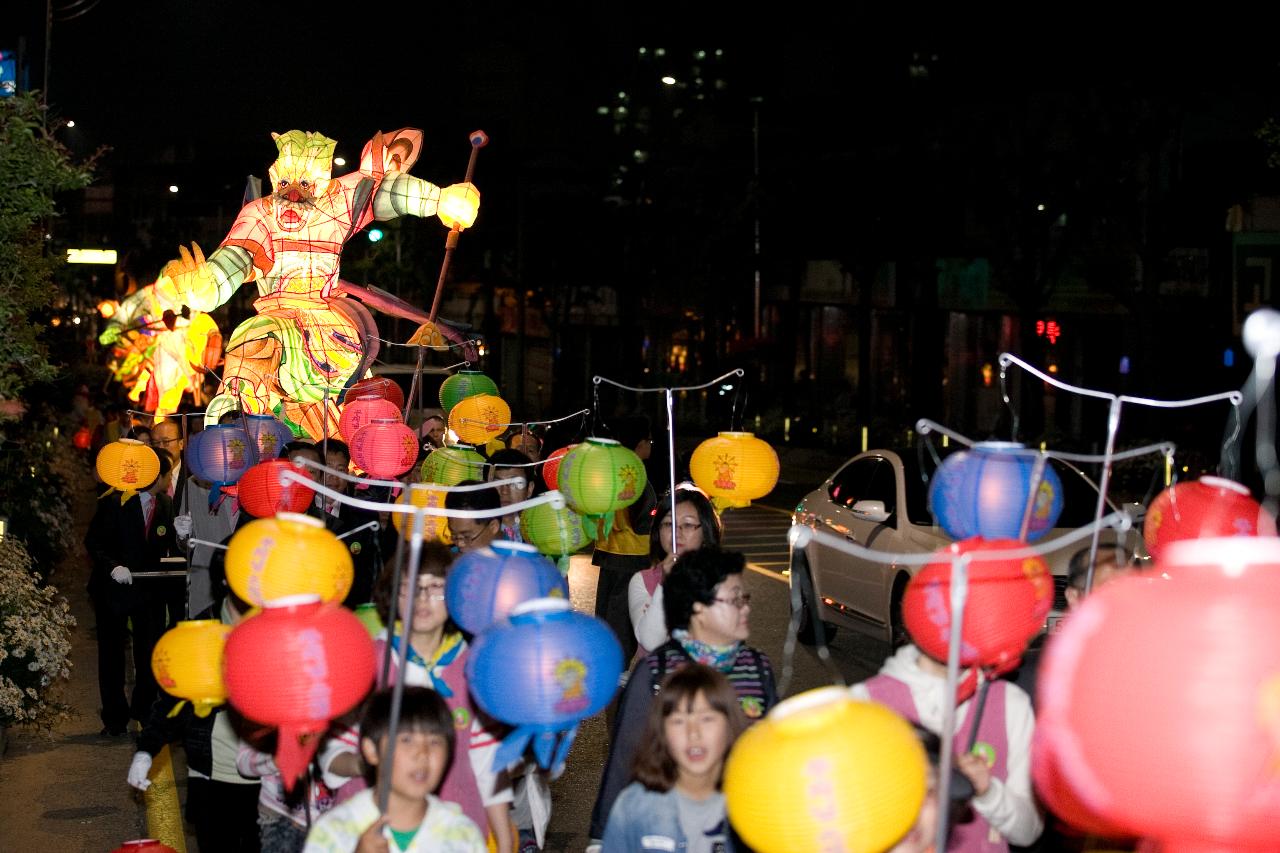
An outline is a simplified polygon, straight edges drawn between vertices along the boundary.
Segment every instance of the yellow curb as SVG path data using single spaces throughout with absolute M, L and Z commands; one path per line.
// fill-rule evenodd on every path
M 148 836 L 172 848 L 178 853 L 186 853 L 185 833 L 169 749 L 166 745 L 154 759 L 150 775 L 151 785 L 144 793 Z

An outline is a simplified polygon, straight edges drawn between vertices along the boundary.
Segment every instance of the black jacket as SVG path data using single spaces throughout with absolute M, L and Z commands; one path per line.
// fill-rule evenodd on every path
M 112 580 L 111 573 L 115 566 L 122 565 L 134 572 L 149 572 L 161 570 L 160 557 L 180 554 L 173 529 L 173 509 L 169 497 L 163 493 L 155 497 L 156 503 L 149 530 L 147 530 L 140 497 L 135 495 L 122 505 L 119 494 L 114 491 L 99 499 L 83 543 L 92 562 L 88 590 L 94 597 L 104 597 L 114 605 L 126 608 L 142 603 L 147 591 L 144 587 L 149 581 L 141 580 L 131 584 L 119 584 Z

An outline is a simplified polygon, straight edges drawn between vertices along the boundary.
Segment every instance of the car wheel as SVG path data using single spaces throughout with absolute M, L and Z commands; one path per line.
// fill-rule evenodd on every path
M 798 607 L 799 621 L 797 637 L 802 644 L 809 645 L 829 642 L 834 638 L 836 627 L 815 617 L 820 611 L 815 597 L 806 559 L 797 560 L 793 554 L 791 570 L 792 583 L 798 585 L 799 599 Z M 794 597 L 792 598 L 793 608 L 797 606 Z
M 891 594 L 890 607 L 889 638 L 891 649 L 895 650 L 901 646 L 911 642 L 910 636 L 905 626 L 902 611 L 903 600 L 909 579 L 908 575 L 900 574 L 895 579 Z

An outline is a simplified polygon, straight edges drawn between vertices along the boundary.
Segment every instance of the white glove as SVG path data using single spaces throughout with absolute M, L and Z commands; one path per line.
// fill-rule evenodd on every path
M 185 539 L 189 537 L 193 527 L 191 515 L 178 515 L 173 518 L 173 528 L 179 539 Z
M 141 791 L 146 791 L 152 784 L 148 777 L 149 771 L 152 765 L 152 756 L 144 751 L 134 753 L 127 777 L 127 781 L 129 785 Z
M 130 570 L 124 566 L 118 565 L 111 570 L 111 578 L 116 582 L 122 584 L 132 584 L 132 575 Z

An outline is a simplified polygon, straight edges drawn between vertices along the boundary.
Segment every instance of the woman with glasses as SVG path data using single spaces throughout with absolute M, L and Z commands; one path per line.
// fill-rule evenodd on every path
M 719 547 L 722 529 L 719 517 L 707 497 L 695 487 L 677 487 L 675 501 L 675 536 L 673 541 L 671 517 L 671 495 L 664 496 L 657 505 L 650 537 L 650 555 L 655 564 L 633 576 L 628 586 L 628 605 L 632 623 L 639 646 L 639 656 L 643 657 L 666 641 L 669 637 L 663 610 L 663 582 L 682 554 L 703 547 Z
M 633 762 L 652 703 L 665 676 L 690 663 L 701 663 L 727 676 L 748 723 L 761 719 L 778 700 L 771 663 L 763 653 L 746 644 L 749 634 L 750 595 L 743 587 L 744 555 L 704 546 L 687 552 L 677 561 L 664 582 L 664 614 L 672 638 L 635 664 L 621 698 L 612 733 L 611 746 L 591 820 L 590 838 L 601 839 L 613 802 L 633 778 Z

